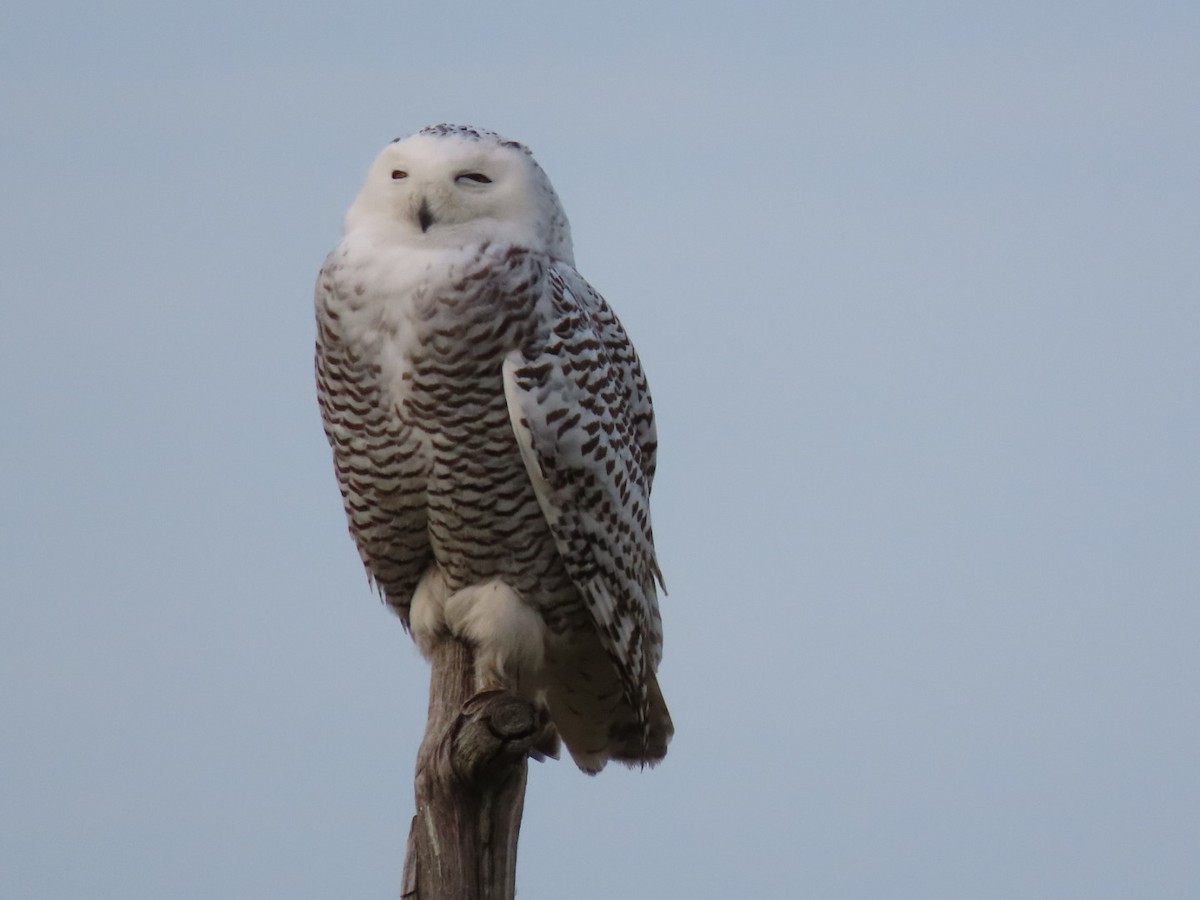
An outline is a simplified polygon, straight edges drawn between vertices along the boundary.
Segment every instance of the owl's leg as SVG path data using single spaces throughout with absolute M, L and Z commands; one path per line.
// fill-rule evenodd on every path
M 425 656 L 430 658 L 436 642 L 451 636 L 474 647 L 476 695 L 499 691 L 510 693 L 532 704 L 542 723 L 542 732 L 531 755 L 538 759 L 558 756 L 559 740 L 550 717 L 541 681 L 545 659 L 546 626 L 539 613 L 523 601 L 511 587 L 497 578 L 450 593 L 441 570 L 435 564 L 425 573 L 414 594 L 410 615 L 410 626 L 415 640 Z
M 476 648 L 477 690 L 507 690 L 528 700 L 536 695 L 545 652 L 545 626 L 540 615 L 522 600 L 514 590 L 498 578 L 483 583 L 466 587 L 448 596 L 443 607 L 443 615 L 448 631 Z

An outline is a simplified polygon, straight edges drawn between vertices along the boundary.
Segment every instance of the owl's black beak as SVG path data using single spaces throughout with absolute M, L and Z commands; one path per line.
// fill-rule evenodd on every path
M 433 215 L 428 205 L 427 200 L 423 198 L 417 213 L 417 219 L 423 233 L 428 231 L 429 228 L 434 221 Z

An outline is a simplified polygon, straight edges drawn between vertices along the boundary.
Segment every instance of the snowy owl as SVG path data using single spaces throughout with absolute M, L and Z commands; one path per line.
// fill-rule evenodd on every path
M 662 760 L 674 730 L 656 676 L 663 643 L 648 496 L 655 468 L 656 432 L 650 394 L 637 354 L 612 309 L 575 269 L 568 221 L 550 181 L 525 146 L 480 129 L 442 124 L 392 142 L 378 155 L 344 220 L 344 237 L 323 263 L 316 289 L 316 369 L 319 403 L 352 536 L 370 576 L 425 654 L 451 635 L 475 647 L 477 688 L 505 688 L 543 707 L 580 769 L 595 774 L 611 759 L 637 766 Z

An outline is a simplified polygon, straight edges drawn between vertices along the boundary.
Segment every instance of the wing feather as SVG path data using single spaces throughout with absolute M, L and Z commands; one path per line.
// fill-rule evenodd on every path
M 503 377 L 509 414 L 525 465 L 565 566 L 584 599 L 606 651 L 620 674 L 625 694 L 644 727 L 648 717 L 648 684 L 661 656 L 662 632 L 655 584 L 659 577 L 650 522 L 649 499 L 656 450 L 653 413 L 648 389 L 638 359 L 612 311 L 573 269 L 566 274 L 556 268 L 550 270 L 549 326 L 539 344 L 513 352 L 504 360 Z

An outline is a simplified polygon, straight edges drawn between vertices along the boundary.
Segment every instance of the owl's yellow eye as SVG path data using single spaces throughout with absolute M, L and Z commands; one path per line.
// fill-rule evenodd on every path
M 397 169 L 392 171 L 391 176 L 393 180 L 398 180 L 406 178 L 408 174 L 406 171 L 401 170 Z
M 492 183 L 492 180 L 484 174 L 476 172 L 471 172 L 458 175 L 456 179 L 457 181 L 467 180 L 481 184 L 488 184 Z

